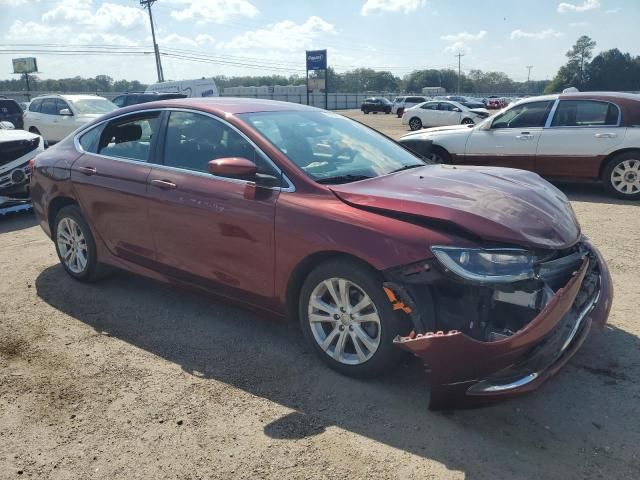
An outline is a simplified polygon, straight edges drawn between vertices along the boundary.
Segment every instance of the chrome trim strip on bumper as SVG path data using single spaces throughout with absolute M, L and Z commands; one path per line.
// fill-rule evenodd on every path
M 471 387 L 468 391 L 475 393 L 487 393 L 504 392 L 516 389 L 524 386 L 530 383 L 540 376 L 544 371 L 539 372 L 534 372 L 507 384 L 491 384 L 487 381 L 481 382 Z M 574 339 L 584 320 L 593 309 L 597 303 L 600 297 L 600 289 L 597 294 L 584 306 L 578 315 L 578 319 L 562 346 L 559 352 L 558 357 L 566 350 Z

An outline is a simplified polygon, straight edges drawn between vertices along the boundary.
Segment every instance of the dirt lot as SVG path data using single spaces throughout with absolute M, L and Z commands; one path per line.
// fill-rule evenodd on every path
M 433 413 L 426 409 L 428 391 L 419 362 L 409 361 L 392 377 L 365 382 L 344 378 L 321 365 L 296 330 L 289 330 L 248 311 L 121 272 L 95 285 L 78 284 L 68 277 L 58 263 L 53 247 L 30 214 L 0 219 L 0 478 L 62 479 L 115 478 L 288 478 L 525 479 L 640 478 L 640 365 L 638 259 L 640 248 L 640 206 L 609 199 L 598 187 L 560 186 L 570 197 L 584 230 L 602 250 L 612 271 L 616 292 L 609 328 L 594 333 L 568 366 L 537 393 L 480 410 Z M 404 131 L 396 117 L 347 112 L 396 137 Z

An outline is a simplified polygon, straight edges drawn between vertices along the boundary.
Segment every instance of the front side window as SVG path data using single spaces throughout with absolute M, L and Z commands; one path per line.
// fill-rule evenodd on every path
M 107 124 L 102 133 L 97 151 L 98 154 L 114 157 L 135 160 L 144 162 L 148 162 L 150 158 L 151 146 L 152 139 L 157 131 L 159 119 L 159 112 L 153 112 L 149 114 L 113 120 Z
M 340 115 L 331 112 L 305 111 L 276 111 L 238 114 L 239 117 L 253 127 L 312 179 L 321 183 L 341 183 L 388 174 L 395 171 L 425 165 L 422 161 L 394 142 L 373 130 Z
M 48 98 L 42 100 L 42 104 L 41 106 L 40 113 L 51 115 L 58 115 L 57 104 L 57 102 L 55 98 Z
M 531 102 L 515 106 L 500 114 L 496 115 L 492 123 L 492 129 L 511 128 L 528 128 L 543 127 L 545 123 L 554 101 L 550 99 L 549 101 Z
M 259 155 L 251 144 L 235 130 L 220 121 L 205 115 L 189 112 L 172 111 L 170 115 L 165 139 L 164 164 L 172 167 L 207 173 L 209 161 L 229 157 L 239 157 L 248 159 L 257 164 L 259 176 L 265 174 L 277 177 L 277 173 L 270 164 Z
M 118 107 L 122 107 L 125 105 L 126 99 L 127 97 L 124 95 L 120 95 L 122 96 L 115 97 L 112 101 L 112 103 L 116 105 Z
M 64 109 L 68 109 L 71 113 L 71 111 L 68 104 L 63 100 L 59 99 L 56 99 L 56 109 L 58 114 L 60 114 L 60 111 Z
M 617 106 L 608 102 L 585 100 L 560 100 L 551 124 L 552 127 L 559 127 L 568 126 L 572 127 L 583 126 L 613 126 L 618 125 L 619 111 Z
M 29 106 L 28 110 L 32 112 L 40 112 L 40 111 L 42 100 L 33 100 L 29 105 Z

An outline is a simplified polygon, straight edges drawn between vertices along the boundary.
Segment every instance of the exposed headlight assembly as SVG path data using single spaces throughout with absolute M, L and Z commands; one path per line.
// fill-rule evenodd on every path
M 455 274 L 466 280 L 477 283 L 486 284 L 506 283 L 530 279 L 534 278 L 534 265 L 536 261 L 536 256 L 530 252 L 520 249 L 477 249 L 442 246 L 432 246 L 431 250 L 443 266 Z

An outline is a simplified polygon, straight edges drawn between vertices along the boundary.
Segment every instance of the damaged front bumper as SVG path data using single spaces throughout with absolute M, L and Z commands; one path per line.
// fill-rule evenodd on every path
M 579 348 L 588 335 L 593 323 L 601 326 L 605 324 L 611 307 L 613 289 L 607 266 L 600 254 L 586 238 L 580 244 L 581 254 L 571 271 L 566 274 L 567 280 L 562 287 L 552 289 L 544 285 L 539 297 L 544 299 L 542 303 L 501 313 L 502 317 L 531 314 L 518 329 L 509 330 L 503 326 L 500 334 L 490 329 L 492 315 L 497 315 L 496 305 L 505 297 L 519 293 L 493 292 L 475 305 L 479 319 L 470 319 L 450 328 L 452 321 L 447 322 L 447 312 L 451 307 L 439 308 L 439 296 L 429 283 L 433 275 L 417 280 L 401 282 L 397 274 L 389 275 L 385 288 L 393 294 L 392 302 L 413 318 L 414 330 L 409 336 L 396 338 L 395 345 L 422 359 L 429 373 L 432 386 L 430 408 L 443 408 L 477 403 L 481 399 L 504 397 L 534 390 L 560 369 Z M 468 302 L 461 296 L 459 308 L 464 312 L 461 318 L 469 318 Z M 482 296 L 483 289 L 478 289 Z

